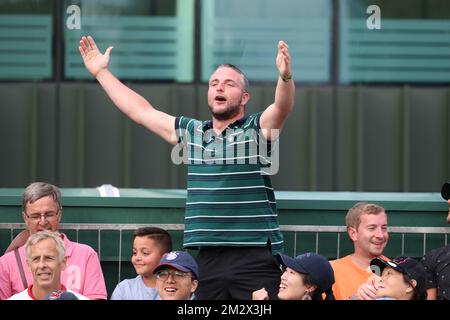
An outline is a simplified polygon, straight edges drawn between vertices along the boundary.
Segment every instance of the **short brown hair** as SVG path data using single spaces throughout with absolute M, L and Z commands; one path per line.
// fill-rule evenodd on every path
M 221 64 L 215 69 L 217 70 L 220 68 L 230 68 L 234 70 L 241 75 L 244 87 L 244 91 L 247 92 L 248 92 L 249 86 L 249 81 L 246 75 L 236 66 L 232 64 L 228 63 L 223 63 L 225 64 Z
M 346 217 L 346 224 L 347 228 L 352 227 L 356 229 L 358 229 L 359 226 L 361 222 L 361 216 L 364 214 L 372 214 L 376 215 L 386 211 L 385 210 L 384 208 L 378 205 L 370 203 L 364 202 L 357 202 L 353 207 L 348 210 Z
M 160 247 L 162 253 L 167 253 L 172 251 L 172 240 L 170 234 L 166 230 L 156 227 L 142 227 L 135 230 L 133 234 L 133 242 L 136 237 L 146 237 L 154 240 L 156 244 Z

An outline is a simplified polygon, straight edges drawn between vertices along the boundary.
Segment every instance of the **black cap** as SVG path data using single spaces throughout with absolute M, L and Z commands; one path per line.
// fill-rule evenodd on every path
M 388 261 L 378 258 L 371 260 L 371 268 L 374 273 L 379 273 L 375 271 L 377 271 L 377 267 L 379 268 L 380 276 L 385 267 L 389 267 L 395 270 L 407 275 L 411 280 L 415 280 L 417 284 L 415 288 L 420 298 L 423 298 L 427 296 L 426 289 L 426 272 L 423 266 L 416 260 L 412 258 L 404 256 L 400 256 Z
M 449 200 L 450 198 L 450 182 L 445 182 L 447 183 L 444 183 L 441 190 L 441 194 L 442 198 L 446 199 L 444 200 Z

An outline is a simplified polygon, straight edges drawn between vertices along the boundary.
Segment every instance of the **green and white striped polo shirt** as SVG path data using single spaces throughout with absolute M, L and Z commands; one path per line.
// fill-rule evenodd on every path
M 283 237 L 279 229 L 274 191 L 269 175 L 263 172 L 270 172 L 271 162 L 271 143 L 267 141 L 260 134 L 259 120 L 262 113 L 256 113 L 245 117 L 231 124 L 218 136 L 212 128 L 212 121 L 201 121 L 184 117 L 176 118 L 175 127 L 179 143 L 183 146 L 184 162 L 188 164 L 187 194 L 184 239 L 184 248 L 192 248 L 210 246 L 265 246 L 270 239 L 273 254 L 283 251 Z

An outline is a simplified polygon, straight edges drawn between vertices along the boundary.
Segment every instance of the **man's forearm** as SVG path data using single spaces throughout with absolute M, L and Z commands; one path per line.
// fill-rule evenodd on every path
M 147 110 L 152 107 L 148 101 L 137 93 L 126 86 L 121 82 L 107 69 L 104 69 L 97 74 L 96 78 L 108 95 L 113 102 L 118 108 L 135 122 L 140 123 L 141 119 L 139 115 L 143 110 Z
M 294 107 L 295 91 L 295 84 L 292 79 L 284 80 L 279 76 L 275 93 L 275 104 L 278 109 L 283 112 L 290 113 Z

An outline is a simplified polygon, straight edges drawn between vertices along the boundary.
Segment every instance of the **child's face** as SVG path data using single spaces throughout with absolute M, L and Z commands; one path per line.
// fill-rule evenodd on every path
M 163 254 L 160 248 L 153 239 L 152 239 L 145 236 L 141 237 L 135 237 L 133 244 L 133 253 L 131 261 L 135 269 L 137 274 L 146 277 L 153 277 L 153 271 L 159 263 L 160 259 L 161 259 Z

